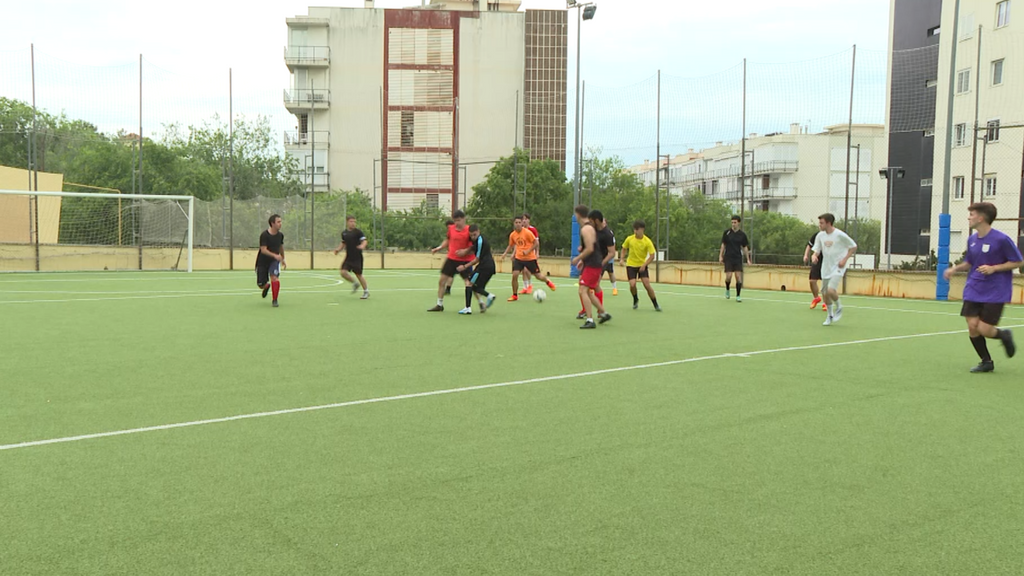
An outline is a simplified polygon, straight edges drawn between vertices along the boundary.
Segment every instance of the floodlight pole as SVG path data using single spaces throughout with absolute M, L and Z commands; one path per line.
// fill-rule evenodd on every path
M 567 10 L 573 8 L 577 9 L 577 34 L 575 116 L 574 128 L 573 203 L 574 207 L 581 203 L 580 178 L 581 167 L 580 154 L 580 100 L 581 92 L 580 88 L 581 76 L 580 68 L 581 64 L 582 11 L 585 7 L 593 6 L 593 2 L 579 3 L 575 0 L 566 0 Z M 570 253 L 573 258 L 578 255 L 579 241 L 579 230 L 580 224 L 573 213 L 571 224 L 571 241 Z M 574 267 L 570 267 L 570 276 L 574 278 L 578 276 L 580 272 Z M 593 18 L 593 13 L 589 16 Z

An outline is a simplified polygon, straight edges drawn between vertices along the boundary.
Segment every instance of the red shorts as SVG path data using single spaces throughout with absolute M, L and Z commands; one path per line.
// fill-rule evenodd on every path
M 580 276 L 580 284 L 596 291 L 599 286 L 601 276 L 603 272 L 603 267 L 584 267 Z

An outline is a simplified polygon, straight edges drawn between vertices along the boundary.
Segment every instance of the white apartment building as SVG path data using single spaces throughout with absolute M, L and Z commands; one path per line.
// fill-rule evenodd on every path
M 284 54 L 292 83 L 284 93 L 284 106 L 296 117 L 296 128 L 284 135 L 285 150 L 298 160 L 306 186 L 315 191 L 359 189 L 373 195 L 377 205 L 390 210 L 410 209 L 425 204 L 448 211 L 465 205 L 473 188 L 500 157 L 509 156 L 516 145 L 528 149 L 533 157 L 565 161 L 567 18 L 565 10 L 519 10 L 520 0 L 430 0 L 408 9 L 378 9 L 368 0 L 363 8 L 309 7 L 307 15 L 287 19 L 288 41 Z
M 1020 220 L 1024 213 L 1021 194 L 1024 159 L 1024 61 L 1024 3 L 1020 0 L 961 0 L 957 38 L 953 38 L 954 1 L 943 1 L 942 10 L 936 102 L 937 125 L 945 125 L 950 80 L 954 83 L 953 118 L 953 147 L 950 154 L 951 261 L 959 258 L 966 249 L 966 241 L 971 233 L 967 224 L 967 208 L 972 201 L 986 201 L 996 205 L 1000 215 L 994 226 L 1016 239 L 1021 237 Z M 937 249 L 937 215 L 942 212 L 942 182 L 946 161 L 944 141 L 945 130 L 936 130 L 934 177 L 936 183 L 932 197 L 933 228 L 930 247 Z M 955 74 L 949 79 L 951 51 L 955 42 L 957 48 Z M 979 127 L 975 132 L 975 117 Z
M 797 124 L 792 124 L 789 132 L 763 135 L 752 134 L 745 143 L 746 210 L 772 211 L 794 216 L 806 222 L 817 222 L 817 217 L 824 212 L 832 212 L 841 220 L 846 209 L 847 125 L 829 126 L 822 133 L 809 134 Z M 725 200 L 739 213 L 741 201 L 741 163 L 742 147 L 740 143 L 721 144 L 699 151 L 692 150 L 670 159 L 667 172 L 668 188 L 672 194 L 679 195 L 697 189 L 710 198 Z M 885 185 L 877 178 L 877 170 L 885 164 L 884 126 L 878 125 L 853 124 L 851 152 L 849 217 L 882 219 L 885 207 Z M 657 180 L 653 161 L 630 168 L 647 184 L 654 186 Z M 666 178 L 664 159 L 661 178 Z

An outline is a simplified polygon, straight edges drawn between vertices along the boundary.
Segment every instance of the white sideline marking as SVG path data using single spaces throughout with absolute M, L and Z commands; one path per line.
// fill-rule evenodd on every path
M 865 306 L 852 304 L 845 304 L 843 308 L 899 312 L 921 314 L 959 317 L 960 313 L 909 309 Z M 705 294 L 700 294 L 689 292 L 675 292 L 667 290 L 660 290 L 657 292 L 675 296 L 719 299 L 723 299 L 721 295 Z M 806 303 L 793 300 L 773 299 L 770 298 L 744 297 L 744 301 L 754 301 L 790 304 L 806 306 Z M 848 298 L 844 295 L 843 299 Z
M 4 301 L 0 299 L 0 305 L 11 304 L 58 303 L 110 301 L 187 298 L 214 297 L 230 297 L 234 296 L 249 297 L 259 292 L 255 288 L 251 290 L 223 293 L 186 293 L 182 294 L 164 293 L 155 295 L 143 296 L 104 297 L 90 298 L 50 299 L 15 300 Z M 287 295 L 304 294 L 331 294 L 338 292 L 335 290 L 328 290 L 324 289 L 342 285 L 345 281 L 339 281 L 333 284 L 315 286 L 303 289 L 302 288 L 287 290 Z M 436 292 L 437 288 L 406 288 L 404 289 L 378 289 L 372 290 L 373 293 L 384 292 L 402 292 L 413 291 Z
M 779 353 L 902 340 L 958 334 L 963 334 L 965 330 L 948 331 L 883 337 L 850 341 L 779 348 L 738 353 L 724 353 L 715 355 L 566 374 L 488 384 L 389 396 L 304 407 L 253 413 L 217 418 L 81 435 L 0 445 L 0 451 L 142 433 L 268 417 L 387 402 L 530 384 L 563 380 L 635 370 L 639 370 L 738 357 L 748 358 L 753 356 Z M 1022 326 L 1008 326 L 1015 329 Z

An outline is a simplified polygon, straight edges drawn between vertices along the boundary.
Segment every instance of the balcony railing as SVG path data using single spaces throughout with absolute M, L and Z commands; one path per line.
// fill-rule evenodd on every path
M 330 176 L 329 172 L 315 172 L 317 173 L 299 171 L 295 175 L 296 179 L 304 186 L 308 188 L 311 184 L 315 189 L 330 188 Z
M 287 107 L 302 108 L 327 107 L 330 103 L 330 90 L 326 89 L 298 89 L 296 90 L 284 90 L 284 102 Z
M 757 188 L 753 190 L 748 190 L 744 200 L 751 201 L 792 199 L 797 197 L 797 188 L 793 187 L 771 187 L 769 188 Z M 729 201 L 740 201 L 740 191 L 736 190 L 722 191 L 710 194 L 713 199 L 721 199 Z
M 284 58 L 288 66 L 324 66 L 329 65 L 331 52 L 329 46 L 288 46 L 284 48 Z
M 321 131 L 315 130 L 310 132 L 288 131 L 284 131 L 284 145 L 287 147 L 303 147 L 312 145 L 318 148 L 328 148 L 330 144 L 330 131 Z
M 741 171 L 738 165 L 733 167 L 686 174 L 670 178 L 673 184 L 685 185 L 700 182 L 740 176 Z M 747 176 L 755 176 L 776 173 L 790 173 L 798 171 L 798 161 L 766 161 L 762 162 L 755 162 L 752 167 L 748 165 Z

